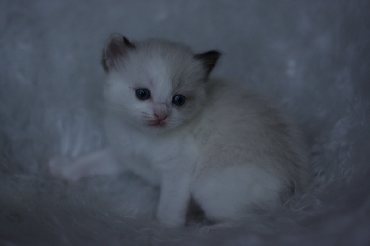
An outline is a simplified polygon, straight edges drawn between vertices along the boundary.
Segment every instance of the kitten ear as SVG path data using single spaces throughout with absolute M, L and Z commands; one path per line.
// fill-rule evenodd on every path
M 217 62 L 217 61 L 221 55 L 221 53 L 215 50 L 214 50 L 203 53 L 194 55 L 194 58 L 201 61 L 202 62 L 204 67 L 206 70 L 206 75 L 208 76 L 213 69 Z
M 117 34 L 113 34 L 103 50 L 102 63 L 103 69 L 104 67 L 105 72 L 108 72 L 113 68 L 117 66 L 117 62 L 123 58 L 127 54 L 128 50 L 132 49 L 136 49 L 136 46 L 132 43 L 125 37 L 121 35 Z

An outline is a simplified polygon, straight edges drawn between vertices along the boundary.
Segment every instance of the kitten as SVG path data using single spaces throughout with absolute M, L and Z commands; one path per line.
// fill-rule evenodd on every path
M 53 173 L 74 181 L 83 176 L 128 170 L 138 175 L 152 184 L 160 187 L 160 197 L 157 213 L 158 221 L 170 226 L 181 226 L 185 224 L 185 219 L 190 199 L 194 199 L 210 220 L 226 223 L 230 221 L 236 221 L 244 215 L 252 212 L 253 208 L 273 209 L 279 206 L 295 190 L 303 190 L 309 181 L 308 152 L 299 132 L 276 110 L 254 93 L 243 88 L 229 84 L 223 81 L 208 79 L 220 56 L 220 52 L 212 51 L 200 54 L 194 54 L 184 45 L 161 40 L 152 40 L 132 43 L 127 38 L 117 35 L 113 35 L 104 49 L 102 63 L 107 75 L 104 91 L 106 106 L 104 122 L 110 148 L 65 165 L 52 161 L 50 166 Z

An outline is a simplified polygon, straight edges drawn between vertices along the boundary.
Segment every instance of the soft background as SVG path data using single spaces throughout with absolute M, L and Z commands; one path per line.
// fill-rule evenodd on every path
M 365 0 L 290 1 L 266 0 L 231 1 L 213 0 L 121 1 L 75 0 L 0 0 L 0 245 L 370 245 L 370 183 L 369 174 L 370 136 L 370 2 Z M 103 44 L 112 32 L 122 33 L 132 41 L 152 37 L 160 37 L 186 43 L 196 52 L 218 49 L 224 54 L 213 75 L 233 80 L 259 89 L 292 115 L 307 135 L 312 148 L 315 179 L 311 192 L 293 198 L 281 212 L 245 221 L 237 227 L 209 234 L 202 233 L 193 226 L 176 229 L 164 229 L 152 219 L 156 206 L 158 190 L 127 174 L 120 174 L 114 177 L 97 177 L 83 180 L 75 184 L 67 184 L 49 175 L 47 165 L 49 158 L 56 156 L 76 157 L 101 148 L 105 144 L 99 114 L 101 99 L 100 92 L 104 74 L 99 62 Z

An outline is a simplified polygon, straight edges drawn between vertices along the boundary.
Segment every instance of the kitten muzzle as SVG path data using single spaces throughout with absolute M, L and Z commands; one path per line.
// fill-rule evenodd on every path
M 149 126 L 160 127 L 165 127 L 166 125 L 166 124 L 165 120 L 151 120 L 153 121 L 149 121 Z

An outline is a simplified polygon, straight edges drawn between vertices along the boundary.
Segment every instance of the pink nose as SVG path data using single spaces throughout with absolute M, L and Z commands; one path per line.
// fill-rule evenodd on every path
M 168 115 L 164 113 L 154 113 L 154 115 L 157 120 L 162 121 L 166 119 Z

